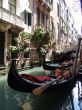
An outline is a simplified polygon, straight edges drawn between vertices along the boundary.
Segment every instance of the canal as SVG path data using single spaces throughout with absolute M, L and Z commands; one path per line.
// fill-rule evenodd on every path
M 7 75 L 4 75 L 0 76 L 0 110 L 82 110 L 82 109 L 80 109 L 81 104 L 82 100 L 80 96 L 80 100 L 79 97 L 80 93 L 81 95 L 82 90 L 81 86 L 82 81 L 77 81 L 75 85 L 74 84 L 73 88 L 66 90 L 62 90 L 50 93 L 48 93 L 42 94 L 38 96 L 34 96 L 33 94 L 29 93 L 23 93 L 16 91 L 13 90 L 8 86 L 7 81 Z

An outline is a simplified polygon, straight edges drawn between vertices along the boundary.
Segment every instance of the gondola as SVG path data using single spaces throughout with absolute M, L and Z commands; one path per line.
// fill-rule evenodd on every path
M 8 77 L 8 83 L 9 87 L 10 87 L 15 90 L 17 91 L 24 92 L 31 92 L 31 94 L 34 89 L 39 87 L 43 85 L 43 81 L 41 84 L 41 82 L 39 83 L 37 82 L 33 83 L 29 80 L 23 77 L 22 76 L 21 78 L 22 75 L 20 75 L 19 74 L 16 68 L 15 60 L 13 60 L 11 66 L 9 70 Z M 45 92 L 49 92 L 54 90 L 62 88 L 67 87 L 73 83 L 76 76 L 75 74 L 74 76 L 73 76 L 66 80 L 58 81 L 58 80 L 51 85 Z M 54 80 L 58 78 L 54 75 L 50 75 L 52 76 L 48 75 L 48 77 L 52 77 L 50 78 Z M 45 83 L 49 83 L 47 82 L 49 81 L 45 82 Z M 25 75 L 23 73 L 23 75 L 23 76 Z
M 55 70 L 57 68 L 61 69 L 68 68 L 72 66 L 73 66 L 74 58 L 75 60 L 76 51 L 75 50 L 72 50 L 65 52 L 59 60 L 58 58 L 59 62 L 57 61 L 52 62 L 54 63 L 48 63 L 44 62 L 43 64 L 43 68 L 46 70 Z M 64 62 L 68 62 L 69 63 L 64 63 Z
M 55 70 L 57 68 L 62 69 L 69 68 L 74 65 L 72 64 L 74 63 L 65 64 L 61 63 L 60 65 L 60 63 L 56 63 L 48 64 L 44 63 L 43 65 L 43 69 L 46 70 Z
M 8 79 L 7 79 L 9 87 L 10 87 L 15 90 L 17 91 L 24 92 L 28 92 L 36 94 L 39 94 L 43 92 L 46 93 L 46 92 L 55 91 L 60 89 L 61 91 L 61 88 L 65 88 L 64 89 L 70 86 L 75 82 L 77 74 L 76 73 L 76 65 L 77 59 L 79 52 L 79 51 L 81 40 L 79 40 L 77 51 L 77 52 L 74 65 L 73 68 L 73 75 L 71 75 L 71 77 L 67 79 L 65 79 L 61 77 L 59 77 L 59 78 L 54 75 L 48 75 L 49 78 L 51 78 L 49 82 L 49 80 L 42 82 L 33 82 L 27 78 L 26 80 L 26 75 L 22 74 L 24 75 L 19 75 L 19 74 L 16 67 L 16 60 L 12 60 L 12 61 L 8 74 Z
M 78 71 L 77 79 L 80 81 L 82 81 L 82 65 L 80 65 Z
M 76 52 L 76 51 L 77 50 L 73 49 L 65 52 L 60 53 L 58 56 L 54 56 L 53 63 L 61 63 L 67 60 L 69 60 L 73 59 L 74 60 Z

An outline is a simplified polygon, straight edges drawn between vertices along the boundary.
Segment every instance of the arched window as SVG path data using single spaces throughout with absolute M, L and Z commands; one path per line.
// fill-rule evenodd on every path
M 41 9 L 37 8 L 37 25 L 40 25 L 40 10 Z

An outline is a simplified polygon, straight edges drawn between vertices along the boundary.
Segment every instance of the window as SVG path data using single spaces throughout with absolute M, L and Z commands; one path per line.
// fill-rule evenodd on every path
M 58 26 L 58 39 L 60 39 L 59 33 L 60 33 L 59 23 Z
M 44 20 L 44 16 L 45 16 L 43 12 L 42 13 L 42 22 L 43 26 L 45 22 Z
M 72 26 L 73 28 L 73 23 Z
M 24 16 L 25 20 L 25 24 L 28 24 L 26 25 L 31 26 L 31 20 L 32 22 L 31 18 L 32 20 L 32 14 L 28 12 L 25 11 L 25 18 Z
M 32 14 L 30 13 L 28 13 L 28 26 L 31 26 L 31 22 Z
M 57 12 L 59 18 L 59 4 L 57 4 Z
M 25 11 L 24 16 L 25 20 L 24 21 L 25 24 L 28 24 L 28 13 L 26 12 Z
M 0 6 L 2 6 L 2 0 L 0 0 Z
M 38 7 L 37 10 L 37 24 L 40 25 L 40 11 Z
M 8 4 L 9 6 L 9 11 L 14 14 L 16 14 L 16 0 L 9 0 Z

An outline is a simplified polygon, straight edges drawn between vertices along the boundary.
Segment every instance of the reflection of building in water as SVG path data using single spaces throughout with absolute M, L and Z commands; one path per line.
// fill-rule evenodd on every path
M 74 106 L 72 92 L 69 97 L 68 95 L 68 97 L 61 110 L 74 110 Z
M 82 110 L 82 82 L 79 82 L 78 80 L 78 99 L 79 103 L 78 104 L 80 108 L 80 110 Z

